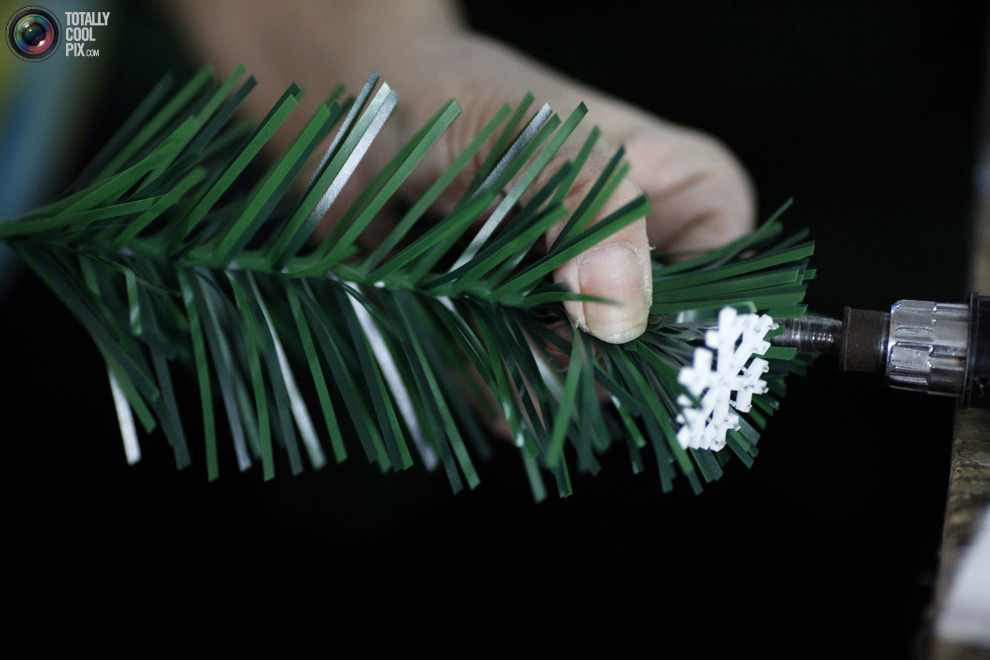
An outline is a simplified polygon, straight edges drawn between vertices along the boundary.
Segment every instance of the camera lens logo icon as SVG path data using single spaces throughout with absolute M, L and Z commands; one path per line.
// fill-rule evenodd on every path
M 8 46 L 13 53 L 22 60 L 35 62 L 47 59 L 57 51 L 61 35 L 61 26 L 51 11 L 39 6 L 28 6 L 22 8 L 13 14 L 6 27 L 6 38 Z

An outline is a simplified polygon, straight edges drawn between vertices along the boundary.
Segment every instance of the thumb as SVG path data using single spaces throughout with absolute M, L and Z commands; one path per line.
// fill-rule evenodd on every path
M 554 271 L 555 281 L 565 284 L 570 291 L 605 299 L 609 302 L 565 301 L 565 309 L 576 326 L 606 342 L 618 344 L 633 340 L 645 331 L 652 298 L 652 269 L 645 217 L 617 231 Z M 620 184 L 599 214 L 597 220 L 605 217 L 641 195 L 641 190 L 627 177 Z M 601 172 L 601 168 L 592 165 L 583 170 L 569 196 L 582 197 Z M 552 244 L 563 229 L 563 223 L 548 231 L 548 243 Z
M 624 343 L 636 338 L 645 331 L 652 298 L 652 271 L 646 219 L 642 218 L 620 229 L 554 271 L 554 280 L 567 286 L 568 291 L 604 299 L 609 302 L 565 301 L 564 307 L 571 320 L 578 328 L 610 343 Z M 418 171 L 414 170 L 407 181 L 405 193 L 421 193 L 462 151 L 498 109 L 496 96 L 468 98 L 462 113 L 436 145 Z M 563 199 L 563 205 L 572 211 L 580 205 L 605 170 L 613 154 L 598 143 Z M 573 134 L 549 161 L 523 196 L 523 204 L 568 161 L 572 161 L 584 140 Z M 624 178 L 592 222 L 597 222 L 644 194 L 630 179 Z M 451 210 L 477 172 L 478 161 L 464 170 L 438 199 L 437 210 L 444 214 Z M 564 219 L 547 231 L 546 244 L 551 246 L 568 222 Z M 409 122 L 404 133 L 409 131 L 416 122 Z

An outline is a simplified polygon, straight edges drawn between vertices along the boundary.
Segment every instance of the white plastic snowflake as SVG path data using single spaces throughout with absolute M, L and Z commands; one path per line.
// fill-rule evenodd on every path
M 682 393 L 677 400 L 682 409 L 676 420 L 683 425 L 676 436 L 682 448 L 720 450 L 725 446 L 727 431 L 740 429 L 739 416 L 730 411 L 748 412 L 751 408 L 753 395 L 765 393 L 768 385 L 760 377 L 769 370 L 768 362 L 761 358 L 749 359 L 755 355 L 764 355 L 771 344 L 763 339 L 768 331 L 777 327 L 769 315 L 739 314 L 732 307 L 725 307 L 719 313 L 717 327 L 706 332 L 705 343 L 712 351 L 702 347 L 695 348 L 693 364 L 682 367 L 678 375 L 678 382 L 700 401 L 700 407 L 693 407 L 693 401 Z

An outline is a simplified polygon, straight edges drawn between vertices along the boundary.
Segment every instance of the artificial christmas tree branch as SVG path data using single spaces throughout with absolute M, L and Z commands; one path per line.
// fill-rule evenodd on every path
M 702 400 L 678 381 L 724 307 L 781 318 L 800 316 L 812 245 L 799 236 L 781 240 L 778 218 L 725 247 L 674 265 L 654 261 L 654 297 L 648 331 L 635 341 L 613 346 L 574 329 L 568 342 L 546 325 L 565 318 L 563 301 L 602 301 L 553 283 L 552 271 L 648 212 L 643 197 L 597 219 L 627 170 L 620 151 L 572 209 L 564 203 L 599 134 L 592 130 L 573 160 L 552 171 L 550 165 L 586 113 L 582 105 L 563 120 L 546 107 L 530 114 L 531 97 L 497 112 L 443 174 L 405 212 L 381 242 L 370 249 L 358 241 L 423 157 L 457 118 L 456 102 L 446 103 L 353 200 L 327 234 L 317 241 L 315 232 L 397 104 L 397 94 L 373 75 L 356 97 L 344 99 L 339 88 L 320 106 L 287 150 L 260 174 L 248 167 L 297 105 L 300 89 L 291 85 L 257 126 L 232 121 L 235 110 L 254 85 L 240 68 L 222 84 L 203 71 L 170 97 L 168 80 L 157 86 L 60 199 L 20 218 L 0 222 L 0 239 L 10 244 L 82 322 L 106 361 L 129 461 L 140 457 L 134 417 L 148 434 L 160 426 L 181 469 L 203 454 L 209 479 L 217 478 L 227 435 L 241 470 L 260 460 L 265 480 L 287 467 L 291 473 L 341 460 L 357 448 L 384 471 L 411 467 L 417 459 L 429 467 L 442 466 L 454 491 L 480 483 L 472 457 L 487 455 L 489 437 L 468 405 L 464 390 L 476 384 L 495 401 L 520 452 L 537 499 L 544 494 L 542 470 L 552 473 L 561 496 L 571 493 L 569 469 L 597 472 L 597 456 L 616 442 L 626 445 L 635 472 L 644 469 L 643 450 L 653 451 L 664 490 L 681 473 L 695 489 L 720 476 L 730 452 L 690 447 L 677 439 L 684 411 Z M 766 391 L 756 390 L 750 408 L 719 441 L 748 466 L 755 455 L 759 432 L 777 406 L 786 375 L 803 367 L 793 350 L 766 349 Z M 189 447 L 170 371 L 180 363 L 194 371 L 200 392 L 204 447 Z M 458 175 L 480 161 L 471 183 L 446 217 L 428 222 L 427 211 Z M 307 184 L 300 186 L 306 163 L 327 140 L 331 142 Z M 548 250 L 540 251 L 541 238 L 552 225 L 564 227 Z M 595 386 L 606 392 L 613 406 L 601 406 Z M 551 352 L 570 356 L 565 367 Z

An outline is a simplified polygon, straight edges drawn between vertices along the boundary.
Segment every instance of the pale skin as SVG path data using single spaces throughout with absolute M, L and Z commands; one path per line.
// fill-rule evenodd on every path
M 304 0 L 273 3 L 262 0 L 183 0 L 166 4 L 180 31 L 188 36 L 194 49 L 224 75 L 243 61 L 258 80 L 258 88 L 247 97 L 248 110 L 260 118 L 292 80 L 309 90 L 291 125 L 275 135 L 274 148 L 283 150 L 325 94 L 337 81 L 358 90 L 373 68 L 400 94 L 399 110 L 366 158 L 365 172 L 374 172 L 450 98 L 458 100 L 463 112 L 424 160 L 400 193 L 414 196 L 436 178 L 505 102 L 516 103 L 527 90 L 565 116 L 583 100 L 590 110 L 582 126 L 600 126 L 603 137 L 566 201 L 578 200 L 601 172 L 617 144 L 625 145 L 631 170 L 599 217 L 645 193 L 652 207 L 649 216 L 617 232 L 556 270 L 553 276 L 574 291 L 608 299 L 615 303 L 569 302 L 564 305 L 574 325 L 606 341 L 623 344 L 644 332 L 652 299 L 651 248 L 674 252 L 719 246 L 752 228 L 755 210 L 754 193 L 746 172 L 727 148 L 708 135 L 666 121 L 570 79 L 496 41 L 471 32 L 449 0 L 341 0 L 332 3 Z M 583 139 L 578 135 L 555 157 L 561 162 L 573 156 Z M 449 204 L 471 177 L 466 173 L 439 204 Z M 545 236 L 550 244 L 563 227 L 554 227 Z

